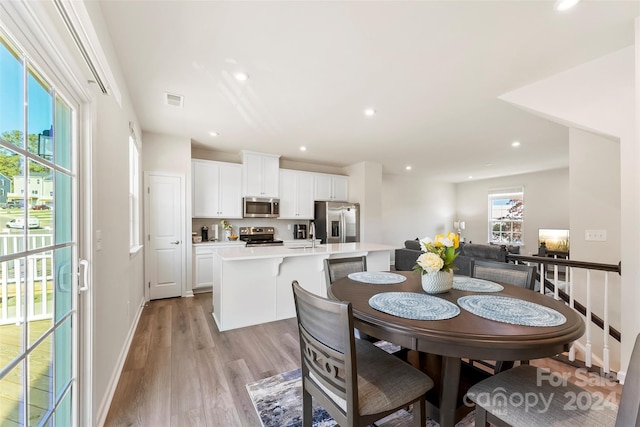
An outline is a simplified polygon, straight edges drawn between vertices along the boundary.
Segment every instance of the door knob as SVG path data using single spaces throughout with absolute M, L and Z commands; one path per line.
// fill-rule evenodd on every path
M 170 244 L 172 244 L 176 245 L 180 243 L 181 242 L 177 240 L 175 241 L 170 242 Z

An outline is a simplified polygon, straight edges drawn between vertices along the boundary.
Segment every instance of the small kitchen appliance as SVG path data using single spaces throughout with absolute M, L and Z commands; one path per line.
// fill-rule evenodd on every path
M 307 225 L 305 224 L 294 224 L 294 230 L 293 235 L 294 239 L 307 239 Z
M 207 226 L 203 226 L 201 229 L 201 233 L 202 241 L 205 242 L 209 241 L 208 232 L 208 228 Z

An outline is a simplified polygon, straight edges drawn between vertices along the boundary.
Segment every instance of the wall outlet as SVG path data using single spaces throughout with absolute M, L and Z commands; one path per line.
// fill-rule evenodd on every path
M 607 239 L 607 235 L 606 230 L 585 230 L 585 240 L 590 241 L 606 241 Z

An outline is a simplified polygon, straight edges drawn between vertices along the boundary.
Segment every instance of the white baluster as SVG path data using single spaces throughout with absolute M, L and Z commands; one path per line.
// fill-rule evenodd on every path
M 588 368 L 592 366 L 592 354 L 591 331 L 591 315 L 592 311 L 591 294 L 591 270 L 587 270 L 587 291 L 586 314 L 586 333 L 585 360 L 585 364 Z
M 569 295 L 569 305 L 573 310 L 574 305 L 573 282 L 573 268 L 568 268 L 569 274 L 567 278 L 567 291 Z M 575 351 L 575 345 L 573 342 L 569 351 L 569 360 L 573 362 L 576 358 Z
M 603 344 L 604 342 L 603 353 L 603 370 L 607 375 L 610 371 L 609 344 L 608 346 L 610 336 L 609 335 L 609 283 L 608 279 L 609 275 L 609 272 L 605 272 L 604 295 L 603 309 L 604 311 Z

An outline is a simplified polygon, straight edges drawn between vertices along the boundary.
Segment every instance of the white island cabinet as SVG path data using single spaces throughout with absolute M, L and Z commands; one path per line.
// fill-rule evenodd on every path
M 220 331 L 249 326 L 294 317 L 295 309 L 291 284 L 296 279 L 304 289 L 322 296 L 327 296 L 324 269 L 324 260 L 328 258 L 342 258 L 356 256 L 366 256 L 368 271 L 388 271 L 390 266 L 390 253 L 395 247 L 380 244 L 364 243 L 323 244 L 314 248 L 306 247 L 250 247 L 220 248 L 213 253 L 213 316 Z

